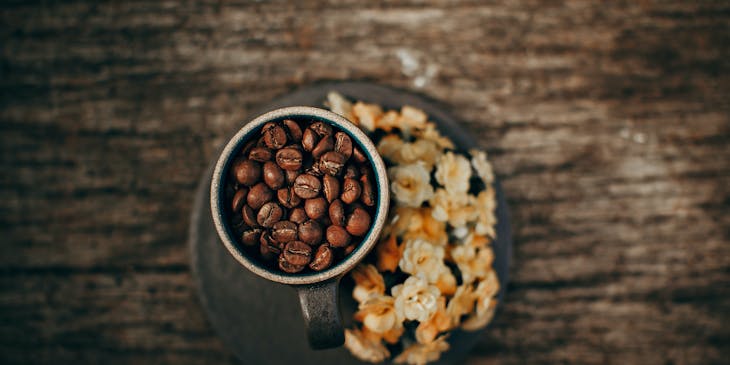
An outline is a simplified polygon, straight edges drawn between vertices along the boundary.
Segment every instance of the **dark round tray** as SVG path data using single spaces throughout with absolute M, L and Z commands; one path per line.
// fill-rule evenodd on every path
M 218 238 L 212 220 L 209 201 L 210 183 L 214 159 L 199 183 L 193 207 L 189 236 L 194 280 L 204 309 L 210 321 L 224 343 L 246 364 L 311 364 L 315 365 L 342 364 L 362 364 L 343 347 L 331 350 L 313 351 L 308 346 L 303 321 L 295 291 L 289 287 L 267 281 L 249 272 L 230 255 Z M 439 127 L 440 131 L 463 149 L 480 147 L 474 137 L 436 102 L 410 92 L 362 82 L 343 82 L 318 84 L 297 90 L 275 100 L 258 110 L 252 117 L 277 108 L 299 105 L 322 107 L 328 91 L 337 91 L 350 99 L 376 103 L 388 109 L 397 109 L 406 104 L 423 109 Z M 494 266 L 501 284 L 499 298 L 501 303 L 508 280 L 508 269 L 512 244 L 507 205 L 499 183 L 495 182 L 497 204 L 497 238 L 493 245 L 495 256 Z M 452 332 L 448 340 L 451 347 L 436 364 L 450 364 L 462 362 L 484 330 L 471 332 L 457 330 Z M 340 290 L 340 299 L 343 317 L 348 326 L 357 304 L 351 297 L 352 283 L 343 279 Z

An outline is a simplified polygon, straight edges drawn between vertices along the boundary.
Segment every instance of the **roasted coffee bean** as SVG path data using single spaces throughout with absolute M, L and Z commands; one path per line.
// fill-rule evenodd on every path
M 312 156 L 317 159 L 327 152 L 334 150 L 334 141 L 332 136 L 327 136 L 320 140 L 319 142 L 312 151 Z
M 359 168 L 351 163 L 348 163 L 345 167 L 345 171 L 343 177 L 346 178 L 358 179 L 360 176 Z
M 267 245 L 269 249 L 274 250 L 277 254 L 281 253 L 281 249 L 283 246 L 281 245 L 272 238 L 271 237 L 271 232 L 268 231 L 262 228 L 261 233 L 261 237 L 259 237 L 259 243 Z
M 265 183 L 272 189 L 279 189 L 284 183 L 285 179 L 284 174 L 281 168 L 275 163 L 271 161 L 266 161 L 263 166 L 263 178 Z
M 313 198 L 305 200 L 304 207 L 305 211 L 310 219 L 318 219 L 322 217 L 326 214 L 328 210 L 328 206 L 326 200 L 322 197 Z
M 302 173 L 298 170 L 284 170 L 286 183 L 288 186 L 292 186 L 294 184 L 296 177 L 297 177 Z
M 324 175 L 322 179 L 322 190 L 328 202 L 332 202 L 333 200 L 337 199 L 340 193 L 340 183 L 338 179 L 330 175 Z
M 318 159 L 317 161 L 313 161 L 312 165 L 304 171 L 306 172 L 304 173 L 317 177 L 321 177 L 325 174 L 320 170 L 320 162 Z
M 240 212 L 246 200 L 246 197 L 248 193 L 248 188 L 244 187 L 240 187 L 236 192 L 233 197 L 232 202 L 232 211 L 235 215 L 236 214 Z
M 241 215 L 240 214 L 236 214 L 231 217 L 231 221 L 232 227 L 235 233 L 238 235 L 242 234 L 248 227 L 246 223 L 243 220 Z
M 321 157 L 319 166 L 322 171 L 332 176 L 338 176 L 344 167 L 347 158 L 339 152 L 331 151 L 324 153 Z
M 332 224 L 339 226 L 344 226 L 346 218 L 344 206 L 341 200 L 337 199 L 330 204 L 328 211 L 330 220 Z
M 298 236 L 300 240 L 310 245 L 316 245 L 321 243 L 323 234 L 321 226 L 314 220 L 309 220 L 299 225 L 298 230 Z
M 343 183 L 343 187 L 341 197 L 342 201 L 346 204 L 351 204 L 359 198 L 361 194 L 361 187 L 358 181 L 350 178 L 346 178 Z
M 367 176 L 370 180 L 372 177 L 372 175 L 370 167 L 368 164 L 364 164 L 359 166 L 361 177 L 363 176 Z
M 287 261 L 284 255 L 280 255 L 278 259 L 278 267 L 283 271 L 287 273 L 292 274 L 300 272 L 306 267 L 306 265 L 296 266 Z
M 242 149 L 241 150 L 241 156 L 248 156 L 251 150 L 255 147 L 256 147 L 257 141 L 255 140 L 251 140 L 244 144 L 244 145 Z
M 272 200 L 273 196 L 273 192 L 266 184 L 262 182 L 255 185 L 250 189 L 247 195 L 247 203 L 252 209 L 256 210 L 260 209 L 264 204 Z
M 353 210 L 353 212 L 347 217 L 346 224 L 346 231 L 354 236 L 363 236 L 370 228 L 371 218 L 365 209 L 358 207 Z
M 248 205 L 244 205 L 242 209 L 242 218 L 245 223 L 249 226 L 253 227 L 257 227 L 258 226 L 257 217 L 256 211 L 249 206 Z
M 242 237 L 242 241 L 244 245 L 249 246 L 253 246 L 257 244 L 259 244 L 262 231 L 260 228 L 251 228 L 243 232 Z
M 260 180 L 261 176 L 261 168 L 260 164 L 254 161 L 250 160 L 240 160 L 234 164 L 233 169 L 237 182 L 244 185 L 249 186 L 256 184 Z
M 297 170 L 302 166 L 303 157 L 302 152 L 294 148 L 288 147 L 277 151 L 276 156 L 276 161 L 279 166 L 283 169 L 288 171 Z
M 326 234 L 326 239 L 329 244 L 334 247 L 343 247 L 347 246 L 350 242 L 351 237 L 349 233 L 341 226 L 332 225 L 327 227 Z
M 292 241 L 297 239 L 298 232 L 298 228 L 296 224 L 290 221 L 280 221 L 275 223 L 272 227 L 271 236 L 273 240 L 280 243 L 284 243 Z
M 375 205 L 376 201 L 375 202 L 376 198 L 374 189 L 370 179 L 367 175 L 363 175 L 360 179 L 362 190 L 360 197 L 361 202 L 366 205 L 371 207 Z
M 286 127 L 289 133 L 292 142 L 299 142 L 301 141 L 303 132 L 299 124 L 292 120 L 288 119 L 283 121 L 283 123 Z
M 343 251 L 343 256 L 347 256 L 354 251 L 357 246 L 357 244 L 351 244 L 347 246 L 346 246 Z
M 282 253 L 287 262 L 295 266 L 299 266 L 306 265 L 311 261 L 312 251 L 312 247 L 309 245 L 301 241 L 293 241 L 286 244 Z
M 353 150 L 353 154 L 352 156 L 355 160 L 356 161 L 360 163 L 364 163 L 367 162 L 367 156 L 361 151 L 359 147 L 354 147 Z
M 260 243 L 259 247 L 259 251 L 263 260 L 267 261 L 271 261 L 275 259 L 280 255 L 281 251 L 278 247 L 272 246 L 262 243 Z
M 273 226 L 276 222 L 280 221 L 284 213 L 282 208 L 277 204 L 273 202 L 268 202 L 262 206 L 257 215 L 257 220 L 258 224 L 264 227 L 269 228 Z
M 292 209 L 289 215 L 289 220 L 297 224 L 301 224 L 308 220 L 309 219 L 304 209 L 300 207 Z
M 307 128 L 303 133 L 302 140 L 302 146 L 305 151 L 311 152 L 317 145 L 319 141 L 319 136 L 311 128 Z
M 276 242 L 273 241 L 268 232 L 263 231 L 260 236 L 259 244 L 261 245 L 259 247 L 262 258 L 266 260 L 272 260 L 281 254 L 281 250 Z
M 321 184 L 318 178 L 312 175 L 308 174 L 302 174 L 295 179 L 294 192 L 300 197 L 304 199 L 308 199 L 316 197 L 320 192 L 321 188 Z
M 249 159 L 254 160 L 259 162 L 263 162 L 271 160 L 275 156 L 272 150 L 268 148 L 264 147 L 254 147 L 249 153 Z
M 367 210 L 363 204 L 358 201 L 355 202 L 351 204 L 346 204 L 345 206 L 346 212 L 348 215 L 356 209 L 360 209 Z
M 317 133 L 320 137 L 330 136 L 333 132 L 333 130 L 331 126 L 324 122 L 318 121 L 311 124 L 310 127 L 313 131 Z
M 349 159 L 352 154 L 353 148 L 352 140 L 346 133 L 342 132 L 337 132 L 334 137 L 335 141 L 334 151 L 338 152 L 345 156 L 345 159 Z
M 224 195 L 234 213 L 228 220 L 232 231 L 239 237 L 241 246 L 259 245 L 259 259 L 271 262 L 275 259 L 280 271 L 295 273 L 305 270 L 320 271 L 325 270 L 358 248 L 362 237 L 371 229 L 371 211 L 376 204 L 377 190 L 368 156 L 346 131 L 338 129 L 323 121 L 287 120 L 266 123 L 262 128 L 259 136 L 248 141 L 233 164 Z
M 256 147 L 266 147 L 266 144 L 264 140 L 264 136 L 262 135 L 258 138 L 256 145 Z M 263 129 L 262 128 L 262 133 L 263 135 Z
M 331 248 L 325 244 L 321 244 L 318 248 L 315 253 L 312 261 L 309 265 L 310 269 L 317 271 L 321 271 L 330 267 L 333 261 L 333 254 Z
M 299 205 L 301 201 L 300 197 L 293 192 L 293 188 L 285 187 L 277 190 L 277 199 L 279 203 L 283 206 L 287 208 L 293 208 Z
M 282 126 L 276 124 L 263 131 L 264 141 L 267 147 L 274 149 L 280 149 L 286 144 L 287 140 L 286 132 Z

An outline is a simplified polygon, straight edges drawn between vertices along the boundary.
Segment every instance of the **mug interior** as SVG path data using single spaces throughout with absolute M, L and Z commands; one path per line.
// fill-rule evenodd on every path
M 311 107 L 288 107 L 265 113 L 243 126 L 226 145 L 217 162 L 213 174 L 211 185 L 211 209 L 216 230 L 227 249 L 243 266 L 260 276 L 270 280 L 286 284 L 309 284 L 324 281 L 347 272 L 363 259 L 374 246 L 384 225 L 388 210 L 389 202 L 388 182 L 384 163 L 371 140 L 357 126 L 335 113 L 322 109 Z M 323 271 L 291 274 L 272 270 L 257 259 L 250 257 L 242 248 L 230 224 L 230 210 L 226 208 L 225 197 L 226 181 L 235 157 L 243 147 L 248 142 L 260 131 L 264 124 L 273 121 L 281 121 L 285 119 L 292 119 L 296 120 L 309 119 L 325 122 L 346 133 L 367 157 L 374 174 L 374 184 L 377 191 L 377 199 L 375 213 L 368 231 L 357 248 L 343 260 Z

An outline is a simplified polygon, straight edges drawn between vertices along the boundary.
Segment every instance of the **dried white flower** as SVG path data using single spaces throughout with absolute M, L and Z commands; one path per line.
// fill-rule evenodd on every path
M 469 151 L 472 157 L 471 162 L 477 174 L 488 187 L 491 186 L 494 179 L 494 176 L 491 165 L 487 160 L 487 156 L 486 152 L 479 150 L 473 149 Z
M 479 248 L 471 245 L 458 245 L 451 247 L 450 254 L 452 258 L 457 265 L 462 275 L 463 282 L 468 284 L 473 282 L 474 280 L 486 277 L 492 269 L 493 258 L 494 259 L 492 250 L 488 247 Z
M 457 288 L 453 296 L 450 300 L 447 306 L 446 311 L 455 325 L 460 323 L 461 316 L 470 313 L 474 310 L 474 305 L 477 298 L 474 294 L 473 288 L 471 284 L 467 284 L 465 283 Z
M 438 221 L 447 222 L 455 228 L 463 227 L 469 222 L 475 220 L 477 216 L 476 208 L 473 203 L 474 198 L 465 192 L 459 193 L 449 193 L 444 189 L 438 188 L 428 202 L 432 208 L 432 217 Z
M 446 245 L 448 241 L 448 234 L 446 228 L 446 224 L 433 218 L 432 213 L 432 209 L 427 207 L 422 207 L 420 208 L 409 208 L 415 210 L 416 213 L 410 215 L 411 224 L 407 225 L 407 230 L 402 232 L 403 238 L 404 240 L 423 239 L 432 244 L 442 246 Z
M 465 226 L 460 226 L 462 227 L 456 227 L 452 232 L 453 235 L 457 238 L 462 239 L 466 237 L 469 233 L 469 229 Z
M 408 131 L 414 128 L 424 128 L 427 121 L 427 115 L 420 109 L 410 106 L 406 105 L 401 108 L 401 117 L 399 123 L 399 127 L 408 133 Z
M 354 117 L 352 113 L 352 103 L 342 95 L 334 91 L 330 91 L 327 95 L 327 99 L 324 104 L 333 112 L 338 114 L 355 123 L 357 122 Z
M 413 239 L 405 242 L 405 247 L 399 265 L 402 271 L 410 274 L 419 276 L 425 279 L 430 283 L 435 283 L 446 267 L 444 261 L 444 248 L 441 246 L 434 245 L 422 239 Z
M 445 265 L 443 265 L 440 270 L 438 277 L 434 285 L 438 288 L 443 295 L 453 295 L 456 289 L 456 278 L 449 267 Z
M 397 111 L 390 110 L 383 114 L 377 121 L 376 128 L 381 129 L 387 132 L 391 132 L 393 128 L 398 128 L 401 116 Z
M 451 318 L 446 311 L 446 298 L 442 295 L 438 300 L 437 309 L 431 317 L 426 321 L 420 322 L 415 332 L 416 339 L 419 343 L 426 344 L 434 341 L 439 333 L 446 331 L 452 328 L 452 323 Z
M 395 215 L 396 219 L 392 222 L 391 227 L 392 228 L 391 233 L 398 236 L 403 236 L 405 233 L 418 231 L 423 228 L 423 217 L 422 210 L 423 208 L 402 206 L 398 206 L 394 208 L 395 210 Z
M 430 177 L 428 172 L 421 164 L 405 165 L 392 167 L 388 169 L 388 173 L 390 180 L 393 196 L 398 204 L 413 207 L 418 207 L 425 201 L 429 200 L 434 195 L 433 188 L 429 183 Z
M 487 303 L 487 309 L 481 312 L 479 312 L 468 318 L 463 322 L 461 328 L 468 331 L 475 331 L 483 328 L 490 323 L 494 315 L 496 308 L 497 300 L 493 299 L 489 299 L 486 303 Z
M 376 261 L 376 266 L 379 271 L 384 272 L 386 271 L 395 272 L 398 267 L 399 262 L 402 255 L 402 251 L 398 244 L 395 235 L 389 235 L 381 238 L 375 249 Z
M 399 158 L 396 162 L 400 164 L 411 164 L 418 163 L 423 164 L 426 170 L 430 172 L 441 154 L 440 150 L 434 142 L 421 139 L 419 139 L 411 143 L 405 143 L 400 150 Z
M 390 224 L 388 234 L 393 234 L 400 237 L 404 240 L 423 239 L 435 245 L 444 246 L 448 240 L 448 236 L 445 223 L 434 219 L 432 215 L 432 209 L 427 207 L 414 208 L 410 207 L 400 206 L 395 208 L 395 217 L 398 217 Z
M 377 147 L 379 153 L 387 160 L 398 165 L 421 164 L 425 167 L 427 172 L 431 171 L 441 153 L 441 151 L 434 142 L 420 139 L 413 142 L 404 142 L 397 134 L 390 134 L 382 138 Z
M 437 360 L 449 346 L 443 333 L 457 327 L 469 330 L 481 328 L 490 322 L 496 307 L 496 296 L 499 290 L 499 281 L 492 267 L 493 252 L 489 244 L 496 236 L 494 174 L 484 151 L 470 150 L 468 156 L 452 152 L 455 146 L 451 140 L 441 134 L 434 123 L 429 121 L 425 111 L 406 105 L 399 111 L 384 111 L 379 105 L 360 102 L 353 104 L 338 93 L 328 93 L 326 104 L 335 112 L 344 116 L 367 132 L 381 130 L 387 132 L 377 145 L 378 153 L 393 167 L 388 169 L 393 201 L 388 220 L 375 251 L 375 265 L 360 265 L 351 274 L 356 284 L 352 296 L 360 303 L 355 318 L 362 326 L 346 332 L 346 347 L 360 360 L 380 363 L 391 356 L 383 342 L 405 345 L 405 350 L 394 359 L 395 363 L 424 364 Z M 390 290 L 391 296 L 385 294 L 386 285 L 380 271 L 395 271 L 399 269 L 411 275 Z M 402 338 L 405 321 L 419 321 L 415 334 L 417 344 Z M 469 194 L 471 175 L 479 176 L 487 188 L 474 196 Z M 461 273 L 462 285 L 457 287 L 456 278 L 444 261 L 455 262 Z M 435 177 L 436 184 L 431 185 L 431 176 Z
M 495 226 L 497 222 L 497 219 L 495 215 L 496 204 L 494 188 L 489 185 L 487 189 L 482 191 L 477 195 L 475 204 L 477 211 L 477 218 L 475 228 L 477 234 L 489 236 L 493 239 L 496 237 Z
M 374 363 L 379 363 L 390 357 L 390 353 L 377 336 L 369 335 L 365 329 L 361 330 L 357 329 L 346 329 L 345 334 L 345 346 L 354 356 L 363 361 L 366 361 Z
M 471 177 L 471 166 L 468 160 L 463 156 L 450 151 L 440 156 L 436 166 L 435 177 L 438 182 L 451 194 L 466 193 L 469 189 L 469 180 Z
M 447 351 L 449 348 L 449 344 L 445 341 L 446 335 L 442 335 L 433 341 L 426 344 L 415 343 L 407 348 L 392 361 L 398 364 L 423 365 L 438 360 L 443 352 Z
M 368 131 L 373 131 L 376 127 L 377 121 L 383 113 L 381 107 L 375 104 L 368 104 L 359 101 L 353 105 L 352 109 L 352 113 L 357 121 L 361 129 Z
M 363 302 L 373 295 L 383 295 L 385 292 L 385 284 L 382 276 L 373 265 L 367 264 L 360 264 L 350 273 L 355 283 L 355 287 L 353 291 L 353 298 L 359 302 Z
M 361 321 L 366 328 L 375 333 L 382 334 L 402 326 L 396 313 L 394 304 L 395 302 L 393 297 L 384 295 L 370 297 L 359 305 L 358 311 L 355 315 L 355 319 Z
M 490 241 L 486 236 L 478 234 L 474 231 L 468 231 L 467 236 L 463 240 L 463 245 L 470 246 L 477 248 L 486 248 Z
M 431 285 L 423 278 L 416 276 L 410 276 L 404 283 L 394 286 L 391 290 L 392 297 L 395 297 L 395 309 L 401 319 L 424 321 L 428 319 L 437 309 L 437 301 L 440 295 L 439 289 L 435 286 Z
M 494 315 L 498 301 L 493 298 L 487 298 L 479 301 L 477 307 L 477 311 L 462 323 L 461 328 L 468 331 L 474 331 L 483 328 L 490 323 Z
M 425 124 L 424 128 L 411 131 L 411 134 L 417 138 L 431 141 L 435 142 L 437 146 L 441 149 L 454 149 L 455 147 L 452 141 L 448 138 L 441 135 L 436 127 L 434 123 L 429 122 Z
M 397 134 L 390 134 L 383 137 L 378 144 L 377 149 L 380 155 L 385 159 L 391 162 L 395 163 L 399 163 L 400 157 L 400 153 L 405 143 Z
M 476 288 L 474 292 L 478 299 L 480 300 L 489 298 L 494 297 L 498 294 L 500 286 L 498 278 L 494 270 L 490 270 L 484 278 L 480 281 Z

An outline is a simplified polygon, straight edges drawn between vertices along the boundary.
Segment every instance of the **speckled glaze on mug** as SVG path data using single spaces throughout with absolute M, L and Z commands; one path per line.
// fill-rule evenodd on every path
M 225 247 L 238 262 L 256 275 L 274 282 L 291 285 L 297 290 L 310 346 L 314 349 L 323 349 L 341 346 L 344 342 L 344 331 L 337 299 L 338 284 L 343 275 L 355 267 L 369 252 L 376 244 L 385 223 L 389 206 L 389 188 L 385 165 L 371 140 L 355 125 L 339 115 L 323 109 L 303 106 L 296 106 L 277 109 L 266 113 L 249 122 L 231 138 L 224 148 L 216 163 L 212 177 L 210 195 L 210 205 L 215 228 Z M 377 196 L 375 215 L 369 230 L 358 247 L 342 261 L 323 271 L 299 274 L 289 274 L 271 270 L 246 254 L 239 246 L 228 221 L 224 201 L 224 190 L 227 176 L 233 160 L 244 144 L 256 136 L 264 124 L 273 121 L 280 121 L 285 119 L 310 119 L 325 122 L 348 134 L 353 141 L 366 155 L 373 169 Z

